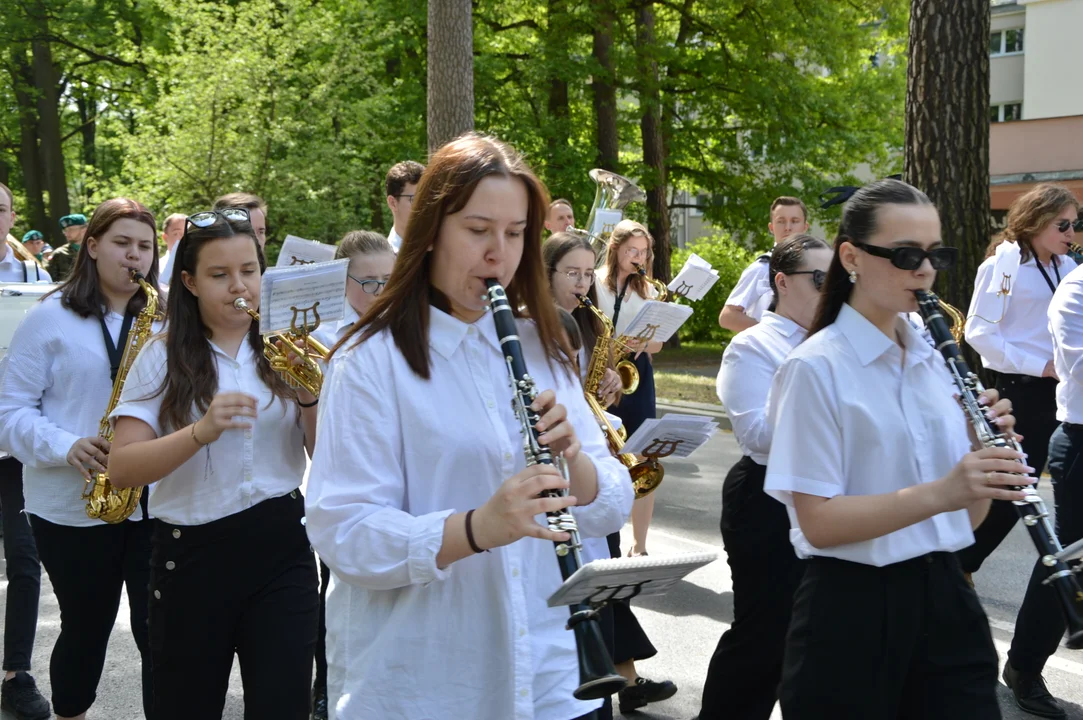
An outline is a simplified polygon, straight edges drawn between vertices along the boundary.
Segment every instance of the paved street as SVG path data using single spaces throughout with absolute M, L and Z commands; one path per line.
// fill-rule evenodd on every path
M 696 713 L 708 661 L 719 636 L 732 618 L 732 598 L 726 563 L 722 559 L 690 576 L 668 596 L 636 600 L 637 613 L 659 651 L 659 656 L 640 665 L 639 671 L 647 677 L 673 679 L 681 689 L 674 698 L 628 717 L 663 720 L 690 720 Z M 722 432 L 689 461 L 667 463 L 666 479 L 658 491 L 656 514 L 648 544 L 651 555 L 708 549 L 721 550 L 717 527 L 720 508 L 720 487 L 725 471 L 740 456 L 732 436 Z M 1033 547 L 1019 526 L 975 579 L 994 628 L 994 635 L 1002 660 L 1011 640 L 1014 620 L 1034 559 Z M 90 713 L 91 720 L 136 720 L 142 716 L 139 710 L 137 656 L 128 628 L 126 604 L 114 633 L 97 703 Z M 1047 666 L 1046 677 L 1053 693 L 1067 702 L 1071 720 L 1083 720 L 1083 654 L 1062 648 Z M 35 662 L 38 680 L 48 694 L 48 653 L 58 631 L 59 613 L 47 581 L 44 585 Z M 235 670 L 225 718 L 243 718 L 239 674 Z M 1011 706 L 1006 689 L 1001 687 L 1005 720 L 1032 718 Z M 0 579 L 0 604 L 6 596 L 6 582 Z

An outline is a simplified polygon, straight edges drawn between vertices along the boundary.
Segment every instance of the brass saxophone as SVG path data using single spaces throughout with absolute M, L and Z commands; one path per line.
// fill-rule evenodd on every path
M 644 497 L 654 491 L 664 478 L 664 468 L 656 461 L 637 462 L 635 455 L 621 452 L 626 437 L 622 427 L 620 432 L 613 427 L 599 401 L 597 393 L 603 376 L 609 364 L 613 331 L 613 326 L 609 318 L 594 305 L 586 295 L 578 295 L 581 306 L 591 310 L 601 323 L 603 330 L 597 339 L 591 355 L 583 385 L 585 398 L 605 435 L 611 453 L 627 467 L 632 479 L 636 498 Z
M 136 318 L 128 336 L 110 398 L 99 428 L 99 437 L 113 443 L 113 429 L 109 420 L 110 415 L 118 403 L 126 377 L 137 355 L 152 333 L 152 324 L 156 317 L 158 305 L 158 294 L 140 273 L 130 269 L 131 279 L 138 284 L 140 289 L 146 295 L 146 305 Z M 91 518 L 114 524 L 122 522 L 132 515 L 140 501 L 143 487 L 119 489 L 111 485 L 107 472 L 98 472 L 85 482 L 82 499 L 86 500 L 86 514 Z
M 319 313 L 313 308 L 315 322 L 311 326 L 304 322 L 299 328 L 295 319 L 290 331 L 275 335 L 264 335 L 264 354 L 274 371 L 280 374 L 289 386 L 294 388 L 303 387 L 315 397 L 319 397 L 322 388 L 323 374 L 320 362 L 326 362 L 330 351 L 315 339 L 310 333 L 317 329 L 320 323 Z M 244 311 L 258 323 L 261 315 L 251 308 L 243 298 L 237 298 L 233 303 L 236 308 Z M 292 363 L 289 357 L 290 352 L 300 359 L 297 364 Z M 279 350 L 279 342 L 285 347 Z

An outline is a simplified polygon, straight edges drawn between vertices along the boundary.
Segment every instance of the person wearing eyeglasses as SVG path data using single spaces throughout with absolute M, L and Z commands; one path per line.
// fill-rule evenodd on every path
M 712 657 L 705 682 L 699 720 L 738 718 L 745 720 L 769 720 L 775 707 L 793 598 L 804 568 L 789 541 L 790 524 L 785 505 L 763 492 L 772 432 L 765 413 L 773 376 L 790 352 L 805 339 L 815 316 L 832 254 L 824 240 L 802 233 L 783 241 L 775 248 L 769 263 L 773 302 L 757 324 L 737 334 L 724 351 L 717 392 L 726 409 L 743 456 L 729 471 L 722 486 L 721 532 L 732 579 L 734 616 L 730 628 L 723 634 Z
M 416 161 L 404 161 L 396 164 L 388 171 L 385 180 L 386 201 L 393 218 L 393 224 L 387 238 L 395 253 L 399 252 L 405 234 L 418 184 L 426 167 Z
M 307 720 L 311 709 L 312 676 L 319 607 L 317 567 L 304 527 L 304 500 L 299 490 L 316 436 L 316 398 L 303 388 L 294 389 L 270 366 L 257 322 L 233 304 L 238 297 L 259 310 L 261 277 L 267 266 L 246 208 L 231 207 L 189 215 L 174 265 L 166 330 L 145 345 L 132 367 L 117 407 L 110 416 L 116 427 L 108 471 L 116 487 L 152 486 L 153 546 L 150 568 L 149 624 L 156 719 L 221 718 L 235 654 L 240 660 L 246 717 Z
M 966 325 L 966 340 L 981 356 L 983 366 L 997 373 L 996 388 L 1015 402 L 1015 413 L 1029 463 L 1042 472 L 1047 464 L 1050 439 L 1058 426 L 1056 396 L 1058 380 L 1047 314 L 1057 286 L 1077 265 L 1067 254 L 1077 230 L 1080 203 L 1069 188 L 1049 183 L 1038 185 L 1015 200 L 1009 208 L 1004 232 L 990 245 L 987 258 L 979 267 Z M 1036 568 L 1020 610 L 1004 679 L 1012 689 L 1016 703 L 1026 711 L 1046 717 L 1064 717 L 1064 711 L 1049 692 L 1040 676 L 1048 656 L 1037 639 L 1044 633 L 1028 631 L 1030 626 L 1045 622 L 1034 614 L 1036 608 L 1046 607 L 1035 595 L 1052 596 L 1053 590 L 1041 582 L 1046 576 L 1042 568 Z M 1019 514 L 1009 502 L 994 502 L 987 519 L 975 533 L 976 542 L 959 554 L 965 573 L 975 573 L 1014 527 Z M 1003 294 L 1004 275 L 1010 275 L 1010 295 Z
M 955 552 L 972 543 L 973 529 L 987 514 L 990 499 L 1021 500 L 1025 494 L 1010 487 L 1034 481 L 1014 473 L 1031 471 L 1013 449 L 980 447 L 959 404 L 943 359 L 900 314 L 917 310 L 916 290 L 930 290 L 939 271 L 952 267 L 957 249 L 943 246 L 938 212 L 923 192 L 898 180 L 882 180 L 859 189 L 845 204 L 817 313 L 805 340 L 783 361 L 772 382 L 766 422 L 773 428 L 764 487 L 767 494 L 788 507 L 794 551 L 807 562 L 795 596 L 785 648 L 780 687 L 781 711 L 786 720 L 896 718 L 928 720 L 1000 717 L 997 696 L 998 660 L 987 619 L 974 589 L 965 581 Z M 1011 438 L 1014 422 L 1010 402 L 991 389 L 982 398 L 991 421 Z
M 146 498 L 130 518 L 114 525 L 88 516 L 81 494 L 92 474 L 105 471 L 111 444 L 98 435 L 135 317 L 146 307 L 146 297 L 129 275 L 134 268 L 157 290 L 157 228 L 153 214 L 132 199 L 114 198 L 101 203 L 92 215 L 69 277 L 30 310 L 11 340 L 0 385 L 0 445 L 22 463 L 25 510 L 40 559 L 49 576 L 60 610 L 60 632 L 49 659 L 53 711 L 60 718 L 83 718 L 94 702 L 122 592 L 128 591 L 131 632 L 141 657 L 143 710 L 147 718 L 154 718 L 147 612 L 151 541 Z

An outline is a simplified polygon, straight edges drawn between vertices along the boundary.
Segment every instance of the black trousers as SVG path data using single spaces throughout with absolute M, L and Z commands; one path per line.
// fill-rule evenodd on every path
M 315 671 L 314 688 L 321 689 L 326 693 L 327 677 L 326 638 L 326 597 L 330 576 L 330 568 L 320 560 L 319 564 L 320 580 L 319 591 L 320 595 L 318 615 L 317 641 L 315 653 Z
M 965 581 L 954 553 L 935 553 L 883 567 L 826 558 L 811 558 L 797 591 L 786 646 L 780 695 L 785 720 L 957 720 L 961 718 L 997 720 L 1001 717 L 996 696 L 998 660 L 985 614 L 973 589 Z
M 795 593 L 803 573 L 805 563 L 797 558 L 789 538 L 790 523 L 785 506 L 763 492 L 766 468 L 745 456 L 731 468 L 723 484 L 720 528 L 732 577 L 734 612 L 733 623 L 720 639 L 710 662 L 703 692 L 700 720 L 769 720 L 777 700 L 787 633 Z
M 1037 469 L 1039 476 L 1046 466 L 1050 439 L 1057 426 L 1055 391 L 1057 383 L 1056 379 L 1000 373 L 996 385 L 1001 397 L 1012 400 L 1013 412 L 1017 420 L 1016 429 L 1024 438 L 1022 444 L 1028 456 L 1028 464 Z M 958 552 L 963 571 L 972 573 L 977 571 L 983 562 L 999 545 L 1012 529 L 1019 518 L 1018 513 L 1010 501 L 993 500 L 986 518 L 975 531 L 975 544 Z
M 300 491 L 294 491 L 222 519 L 199 526 L 178 526 L 154 520 L 151 578 L 150 634 L 156 710 L 158 720 L 212 720 L 222 715 L 234 654 L 240 659 L 246 719 L 307 720 L 311 709 L 311 686 L 319 607 L 317 566 L 302 523 L 304 508 Z
M 636 661 L 650 658 L 656 655 L 657 651 L 632 611 L 629 603 L 625 599 L 608 603 L 612 613 L 613 633 L 613 645 L 611 652 L 614 663 L 619 664 L 632 660 Z M 620 533 L 616 532 L 606 536 L 612 558 L 621 558 L 620 541 Z
M 76 527 L 54 524 L 36 516 L 30 516 L 40 558 L 50 578 L 61 613 L 61 631 L 52 652 L 50 670 L 53 710 L 57 715 L 68 717 L 86 712 L 94 702 L 106 655 L 108 642 L 118 612 L 122 588 L 126 588 L 130 607 L 130 619 L 133 637 L 141 655 L 142 698 L 145 716 L 153 719 L 153 693 L 148 652 L 148 591 L 151 523 L 146 521 L 126 521 L 113 525 L 104 524 L 86 527 Z
M 1016 623 L 1016 629 L 1008 656 L 1013 668 L 1025 673 L 1040 673 L 1049 657 L 1055 652 L 1065 633 L 1066 625 L 1061 607 L 1053 589 L 1041 582 L 1048 576 L 1045 567 L 1036 562 Z M 1064 546 L 1083 538 L 1083 426 L 1066 424 L 1056 430 L 1050 443 L 1049 466 L 1054 494 L 1056 535 Z
M 24 504 L 21 463 L 13 457 L 0 459 L 0 506 L 4 531 L 3 540 L 7 585 L 3 647 L 3 671 L 29 671 L 37 624 L 40 591 L 41 569 L 32 528 L 24 511 Z

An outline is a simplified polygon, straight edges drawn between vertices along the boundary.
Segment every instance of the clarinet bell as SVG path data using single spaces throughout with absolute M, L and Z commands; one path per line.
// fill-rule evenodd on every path
M 580 677 L 580 685 L 573 693 L 575 699 L 584 700 L 604 699 L 627 687 L 627 680 L 617 672 L 604 643 L 600 625 L 596 620 L 594 610 L 581 609 L 569 619 L 569 626 L 575 633 Z

